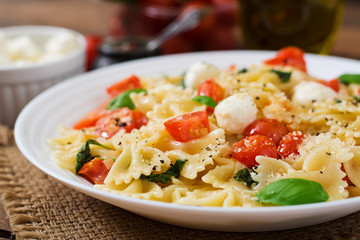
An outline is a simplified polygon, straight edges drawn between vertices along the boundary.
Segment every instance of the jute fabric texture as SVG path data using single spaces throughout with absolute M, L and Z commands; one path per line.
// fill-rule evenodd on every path
M 233 233 L 204 231 L 179 227 L 153 221 L 108 204 L 78 192 L 58 182 L 33 166 L 21 153 L 16 146 L 12 130 L 4 126 L 0 126 L 0 192 L 1 200 L 9 217 L 12 229 L 17 239 L 122 239 L 126 240 L 147 239 L 154 239 L 158 240 L 165 239 L 202 239 L 206 240 L 219 239 L 289 239 L 293 240 L 300 239 L 360 239 L 360 212 L 351 215 L 331 222 L 303 228 L 281 231 L 249 233 Z

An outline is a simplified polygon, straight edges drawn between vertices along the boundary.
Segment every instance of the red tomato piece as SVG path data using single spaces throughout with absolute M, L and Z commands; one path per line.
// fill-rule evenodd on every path
M 111 96 L 114 97 L 125 91 L 138 88 L 141 88 L 140 79 L 136 76 L 134 75 L 132 75 L 110 86 L 106 89 L 107 93 Z
M 89 127 L 95 126 L 97 121 L 102 117 L 109 113 L 108 109 L 107 111 L 106 108 L 106 107 L 112 99 L 110 99 L 107 101 L 97 109 L 93 111 L 90 112 L 83 117 L 76 123 L 74 124 L 73 128 L 78 130 Z
M 87 179 L 96 184 L 103 184 L 106 177 L 107 177 L 109 170 L 106 166 L 102 159 L 98 158 L 95 158 L 83 165 L 79 172 L 79 174 L 83 176 Z
M 269 138 L 265 136 L 259 135 L 250 136 L 245 138 L 238 142 L 232 145 L 229 152 L 229 157 L 233 158 L 237 160 L 244 164 L 249 168 L 251 168 L 259 164 L 254 160 L 258 156 L 265 156 L 273 158 L 277 158 L 278 154 L 277 153 L 277 149 L 275 143 Z
M 133 112 L 134 118 L 135 128 L 138 129 L 143 126 L 147 124 L 148 120 L 148 119 L 145 114 L 138 110 L 134 110 Z
M 282 49 L 277 53 L 276 57 L 268 60 L 264 61 L 265 64 L 273 65 L 292 66 L 297 68 L 305 72 L 307 72 L 306 65 L 304 57 L 304 51 L 296 47 L 295 47 L 289 46 L 291 47 L 286 47 Z
M 319 80 L 319 84 L 320 83 L 328 87 L 329 87 L 335 91 L 335 92 L 339 92 L 340 86 L 339 81 L 336 77 L 335 79 L 329 80 L 331 81 Z
M 195 139 L 200 138 L 208 134 L 209 130 L 209 122 L 207 114 L 205 111 L 199 111 L 197 112 L 193 112 L 184 114 L 168 120 L 164 124 L 165 128 L 174 139 L 175 140 L 181 142 L 186 142 Z
M 95 126 L 96 122 L 102 117 L 108 113 L 109 112 L 105 109 L 100 109 L 102 110 L 98 110 L 92 111 L 87 114 L 74 125 L 73 128 L 78 130 L 89 127 Z
M 278 145 L 281 140 L 288 132 L 288 130 L 286 126 L 282 123 L 275 119 L 257 119 L 249 125 L 248 125 L 244 131 L 244 135 L 246 136 L 261 135 L 266 136 L 272 140 L 273 140 L 276 145 Z
M 300 131 L 293 131 L 295 132 L 288 133 L 280 142 L 278 148 L 278 154 L 283 158 L 285 158 L 292 154 L 297 155 L 299 154 L 298 149 L 299 146 L 303 141 L 307 135 L 307 134 L 304 133 Z
M 93 63 L 95 60 L 97 56 L 98 47 L 101 43 L 103 39 L 100 36 L 96 35 L 89 35 L 85 37 L 86 41 L 86 69 L 91 71 Z
M 225 94 L 225 90 L 218 84 L 216 82 L 213 78 L 210 79 L 205 81 L 200 84 L 197 91 L 197 95 L 202 96 L 206 96 L 210 97 L 217 103 L 224 99 Z M 214 110 L 213 108 L 209 107 L 207 107 L 207 112 L 208 112 L 212 113 Z
M 111 137 L 117 133 L 120 129 L 124 129 L 127 133 L 131 132 L 135 127 L 134 115 L 133 111 L 126 107 L 118 109 L 117 109 L 108 113 L 108 114 L 100 118 L 96 123 L 97 131 L 101 137 L 107 139 Z

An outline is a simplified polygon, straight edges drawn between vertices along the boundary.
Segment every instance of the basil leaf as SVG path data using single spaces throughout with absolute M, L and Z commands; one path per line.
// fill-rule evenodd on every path
M 215 100 L 208 96 L 196 96 L 192 98 L 193 101 L 206 105 L 210 107 L 215 108 L 217 104 L 216 104 Z
M 282 205 L 293 205 L 314 203 L 327 201 L 329 198 L 328 194 L 318 182 L 312 181 L 304 179 L 292 178 L 287 179 L 283 179 L 270 183 L 269 185 L 255 195 L 257 196 L 258 202 L 267 204 Z
M 360 103 L 360 96 L 353 96 L 353 99 L 357 102 L 355 103 Z
M 123 93 L 114 98 L 107 106 L 106 109 L 111 110 L 115 110 L 123 107 L 127 107 L 132 110 L 136 109 L 135 108 L 135 106 L 130 97 L 131 92 L 132 93 L 136 93 L 147 92 L 146 89 L 142 89 L 141 88 L 137 89 L 133 89 L 126 91 Z
M 76 164 L 75 169 L 77 174 L 83 166 L 85 164 L 90 161 L 95 157 L 91 155 L 90 150 L 90 144 L 96 145 L 102 147 L 106 149 L 111 149 L 106 146 L 101 144 L 97 141 L 93 139 L 89 139 L 82 145 L 78 152 L 76 156 Z
M 254 170 L 250 170 L 247 168 L 243 168 L 245 169 L 240 170 L 234 175 L 234 179 L 240 182 L 245 182 L 246 186 L 250 187 L 253 184 L 258 184 L 258 182 L 254 181 L 250 173 Z
M 245 68 L 242 69 L 237 72 L 239 74 L 248 72 L 249 71 Z
M 344 74 L 338 77 L 338 78 L 340 82 L 347 85 L 351 83 L 360 84 L 360 74 Z
M 185 160 L 177 159 L 174 165 L 171 166 L 165 173 L 155 174 L 154 175 L 152 174 L 147 176 L 143 174 L 140 177 L 140 179 L 149 180 L 147 181 L 154 182 L 159 182 L 165 184 L 170 180 L 173 175 L 176 179 L 177 178 L 180 176 L 180 172 L 185 164 L 188 160 L 186 158 Z
M 292 72 L 285 72 L 278 70 L 273 69 L 269 71 L 276 74 L 277 74 L 280 79 L 281 82 L 284 83 L 288 82 L 290 79 Z

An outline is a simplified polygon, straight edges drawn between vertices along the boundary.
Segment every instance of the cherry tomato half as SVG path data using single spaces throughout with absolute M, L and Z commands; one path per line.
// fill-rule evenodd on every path
M 207 114 L 205 111 L 199 111 L 197 112 L 193 112 L 184 114 L 168 120 L 164 124 L 165 128 L 174 139 L 175 140 L 181 142 L 186 142 L 198 138 L 200 138 L 208 134 L 209 130 L 209 122 Z
M 293 131 L 295 132 L 288 133 L 280 142 L 278 146 L 278 154 L 283 158 L 285 158 L 292 154 L 297 155 L 299 154 L 298 149 L 299 146 L 303 141 L 307 135 L 307 134 L 304 133 L 300 131 Z
M 102 117 L 109 113 L 109 111 L 105 109 L 108 104 L 112 100 L 110 99 L 103 104 L 97 109 L 88 113 L 84 116 L 76 123 L 74 124 L 73 128 L 78 130 L 89 127 L 95 126 L 97 121 Z
M 107 93 L 111 96 L 114 97 L 121 93 L 131 89 L 141 88 L 141 85 L 140 80 L 137 76 L 133 75 L 132 75 L 128 77 L 124 79 L 123 79 L 118 82 L 114 84 L 113 84 L 106 89 Z
M 304 57 L 304 51 L 296 47 L 293 47 L 289 46 L 291 47 L 286 47 L 282 49 L 280 49 L 275 58 L 274 58 L 264 61 L 265 64 L 273 65 L 292 66 L 297 68 L 305 72 L 307 71 L 306 69 L 306 65 Z
M 217 85 L 216 81 L 212 78 L 201 83 L 198 88 L 197 93 L 197 95 L 202 96 L 206 96 L 210 97 L 217 103 L 224 99 L 225 94 L 225 90 L 218 84 Z M 207 107 L 207 112 L 208 112 L 212 113 L 214 110 L 213 108 L 209 107 Z
M 282 138 L 288 133 L 288 129 L 287 128 L 284 124 L 280 122 L 275 119 L 257 119 L 245 128 L 244 135 L 246 136 L 261 135 L 266 136 L 272 140 L 273 140 L 276 145 L 278 145 Z
M 97 131 L 100 136 L 106 139 L 110 138 L 117 133 L 120 129 L 124 129 L 126 133 L 131 132 L 134 128 L 138 128 L 147 123 L 147 119 L 145 120 L 146 116 L 137 112 L 136 113 L 125 106 L 124 108 L 120 108 L 110 112 L 106 115 L 99 119 L 96 123 Z
M 107 177 L 109 170 L 106 166 L 102 159 L 98 158 L 95 158 L 83 165 L 79 172 L 79 174 L 83 176 L 87 179 L 96 184 L 103 184 L 106 177 Z
M 320 83 L 326 86 L 331 88 L 332 89 L 336 92 L 339 92 L 340 86 L 339 81 L 340 80 L 336 78 L 328 81 L 323 80 L 319 80 L 319 84 Z
M 254 160 L 258 156 L 265 156 L 273 158 L 277 158 L 278 154 L 277 153 L 277 149 L 275 143 L 269 138 L 265 136 L 259 135 L 250 136 L 245 138 L 238 142 L 232 145 L 229 152 L 229 157 L 233 158 L 239 161 L 244 164 L 249 168 L 251 168 L 259 164 Z

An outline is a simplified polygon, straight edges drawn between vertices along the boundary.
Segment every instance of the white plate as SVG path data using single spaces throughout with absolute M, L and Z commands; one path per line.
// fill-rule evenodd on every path
M 231 64 L 236 64 L 239 68 L 248 66 L 252 64 L 259 64 L 264 60 L 274 56 L 275 52 L 253 51 L 224 51 L 220 52 L 208 52 L 156 57 L 119 64 L 74 77 L 47 90 L 31 101 L 23 110 L 17 120 L 15 127 L 15 139 L 20 150 L 33 164 L 44 172 L 74 189 L 137 214 L 166 223 L 193 228 L 224 231 L 263 231 L 287 229 L 311 225 L 333 220 L 360 210 L 360 197 L 332 202 L 293 206 L 254 208 L 245 208 L 237 207 L 229 208 L 186 206 L 131 198 L 95 189 L 85 180 L 57 166 L 50 161 L 50 148 L 47 144 L 47 139 L 58 135 L 57 130 L 60 123 L 70 126 L 83 115 L 102 103 L 96 99 L 106 99 L 105 88 L 112 83 L 131 74 L 136 74 L 140 76 L 155 76 L 163 74 L 174 75 L 182 74 L 192 63 L 204 60 L 224 69 Z M 360 61 L 331 57 L 312 55 L 307 54 L 306 59 L 309 72 L 315 76 L 326 79 L 330 79 L 344 73 L 360 72 Z

